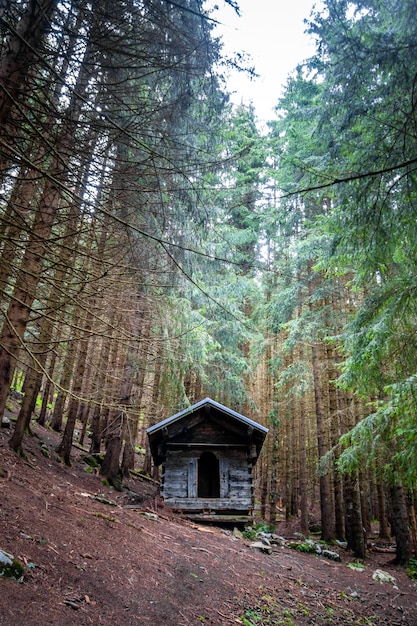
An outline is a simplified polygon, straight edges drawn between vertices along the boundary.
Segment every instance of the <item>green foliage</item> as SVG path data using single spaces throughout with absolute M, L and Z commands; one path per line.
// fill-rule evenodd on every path
M 262 522 L 249 526 L 247 526 L 242 533 L 243 537 L 246 539 L 256 539 L 258 533 L 267 533 L 274 532 L 275 528 L 263 522 Z
M 104 458 L 104 454 L 82 454 L 81 457 L 84 462 L 90 467 L 93 469 L 100 467 L 102 463 Z
M 345 359 L 339 385 L 373 400 L 368 416 L 340 440 L 340 471 L 354 471 L 367 464 L 374 464 L 383 479 L 400 480 L 410 487 L 416 484 L 417 398 L 415 356 L 417 349 L 417 221 L 416 217 L 417 183 L 415 168 L 416 109 L 413 97 L 417 72 L 415 17 L 414 2 L 391 0 L 355 2 L 324 0 L 323 8 L 313 14 L 308 28 L 317 41 L 317 51 L 304 68 L 298 68 L 290 78 L 278 109 L 280 119 L 272 125 L 269 140 L 275 163 L 280 165 L 270 176 L 287 193 L 316 186 L 310 193 L 286 195 L 276 212 L 271 212 L 270 229 L 278 213 L 277 246 L 289 275 L 270 300 L 272 329 L 285 329 L 287 336 L 285 349 L 290 353 L 303 341 L 337 340 Z M 296 372 L 279 372 L 282 388 L 289 388 Z M 332 451 L 322 462 L 322 470 L 331 467 L 336 457 Z M 331 317 L 335 302 L 341 314 L 337 320 Z
M 417 580 L 417 559 L 410 559 L 407 564 L 406 568 L 406 572 L 409 577 L 413 580 Z
M 364 571 L 366 568 L 364 564 L 360 562 L 355 561 L 347 564 L 347 567 L 355 571 Z
M 296 542 L 290 542 L 289 546 L 291 549 L 304 553 L 318 554 L 317 553 L 316 545 L 312 542 L 304 542 L 300 543 Z
M 14 578 L 21 581 L 24 571 L 24 567 L 23 563 L 12 555 L 0 549 L 0 575 L 5 577 Z M 35 565 L 31 564 L 29 565 L 32 567 Z

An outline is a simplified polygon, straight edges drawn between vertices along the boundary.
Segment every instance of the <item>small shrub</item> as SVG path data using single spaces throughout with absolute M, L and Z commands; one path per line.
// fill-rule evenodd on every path
M 242 534 L 244 538 L 252 540 L 257 538 L 258 533 L 269 533 L 274 532 L 274 527 L 269 526 L 265 523 L 258 523 L 251 526 L 246 527 Z
M 289 544 L 289 548 L 305 553 L 312 553 L 317 554 L 317 552 L 316 547 L 314 543 L 299 543 L 293 542 Z
M 406 569 L 406 574 L 413 580 L 417 580 L 417 559 L 413 558 L 408 561 L 408 563 Z

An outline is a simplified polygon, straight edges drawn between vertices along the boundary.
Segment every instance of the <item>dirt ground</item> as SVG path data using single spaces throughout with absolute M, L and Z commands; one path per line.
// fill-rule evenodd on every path
M 81 450 L 74 448 L 74 466 L 66 467 L 55 460 L 54 451 L 60 436 L 36 425 L 33 436 L 25 439 L 26 458 L 18 458 L 8 449 L 9 430 L 0 429 L 0 549 L 12 554 L 26 564 L 22 581 L 0 577 L 0 625 L 37 624 L 41 626 L 124 626 L 131 625 L 176 626 L 204 624 L 257 626 L 261 625 L 362 624 L 417 626 L 417 585 L 407 577 L 403 569 L 392 564 L 393 553 L 371 552 L 361 573 L 346 566 L 355 559 L 341 549 L 341 563 L 297 552 L 287 547 L 275 547 L 270 555 L 250 546 L 252 541 L 234 537 L 230 530 L 195 524 L 165 508 L 153 483 L 135 478 L 129 481 L 130 491 L 119 492 L 103 485 L 99 476 L 87 473 Z M 376 582 L 371 576 L 377 568 L 394 576 L 397 584 Z M 285 527 L 280 527 L 277 534 L 285 535 Z

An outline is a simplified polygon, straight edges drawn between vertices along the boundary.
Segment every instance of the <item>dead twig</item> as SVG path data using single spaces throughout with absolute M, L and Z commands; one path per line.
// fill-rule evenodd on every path
M 198 550 L 206 553 L 211 555 L 215 555 L 213 553 L 206 549 L 201 547 L 196 547 L 192 546 L 191 549 L 194 550 Z

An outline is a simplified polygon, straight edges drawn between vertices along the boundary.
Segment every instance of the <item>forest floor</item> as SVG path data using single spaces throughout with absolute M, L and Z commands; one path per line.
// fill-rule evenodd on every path
M 323 624 L 398 625 L 417 626 L 417 584 L 408 578 L 403 568 L 393 565 L 393 553 L 370 551 L 363 571 L 354 571 L 347 566 L 356 559 L 341 549 L 341 563 L 298 552 L 286 546 L 274 547 L 270 555 L 250 546 L 252 542 L 219 527 L 195 524 L 163 506 L 153 482 L 133 477 L 128 484 L 131 491 L 118 492 L 103 485 L 100 476 L 87 473 L 81 450 L 74 447 L 72 468 L 56 461 L 54 451 L 60 436 L 35 424 L 32 435 L 24 440 L 25 458 L 16 457 L 8 448 L 9 430 L 0 429 L 0 549 L 12 554 L 24 563 L 25 569 L 20 581 L 0 576 L 0 625 L 32 624 L 60 626 L 125 626 L 129 625 L 178 626 L 205 624 L 229 626 L 239 624 L 246 626 Z M 395 577 L 395 584 L 375 581 L 371 576 L 379 568 Z M 282 524 L 277 529 L 278 534 L 290 537 L 293 530 Z

